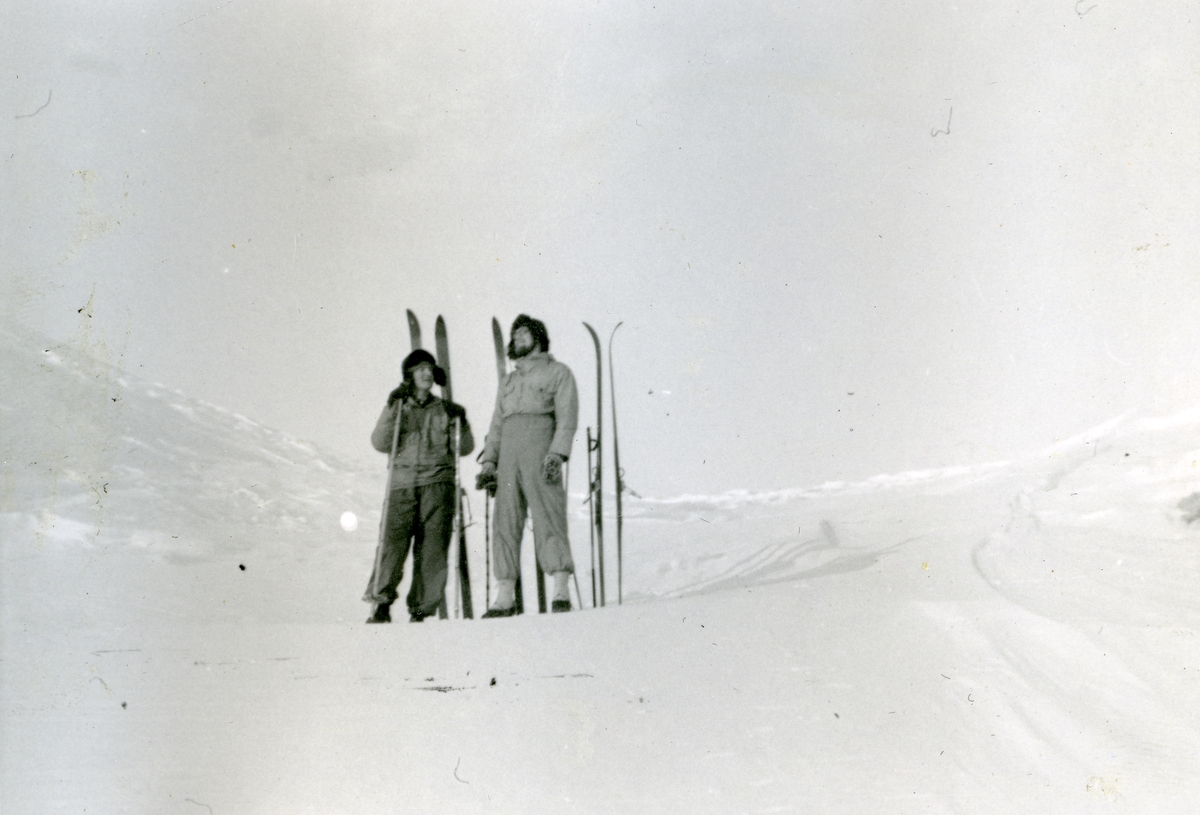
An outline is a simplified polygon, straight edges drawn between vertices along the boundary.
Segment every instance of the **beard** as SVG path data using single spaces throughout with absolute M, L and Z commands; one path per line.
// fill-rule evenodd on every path
M 518 347 L 510 341 L 507 355 L 512 361 L 529 355 L 538 349 L 538 345 L 535 341 L 527 346 Z

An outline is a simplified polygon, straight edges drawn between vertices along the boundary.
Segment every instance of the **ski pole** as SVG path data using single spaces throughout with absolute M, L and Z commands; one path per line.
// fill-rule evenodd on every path
M 596 580 L 596 546 L 595 525 L 593 507 L 593 484 L 591 480 L 593 470 L 592 461 L 593 440 L 590 427 L 587 427 L 587 461 L 589 477 L 588 496 L 585 502 L 588 506 L 589 530 L 590 572 L 593 608 L 597 607 Z
M 389 452 L 384 499 L 380 524 L 379 537 L 376 556 L 371 579 L 371 591 L 374 595 L 375 583 L 382 565 L 382 558 L 386 544 L 387 520 L 390 503 L 392 470 L 394 465 L 397 450 L 400 425 L 401 400 L 398 398 L 396 402 L 396 415 L 393 430 L 391 447 Z
M 485 489 L 485 566 L 486 570 L 485 575 L 485 610 L 490 607 L 490 589 L 491 573 L 490 564 L 491 542 L 491 523 L 490 518 L 491 498 L 490 494 Z
M 461 576 L 457 568 L 458 555 L 457 548 L 461 546 L 462 530 L 463 530 L 462 505 L 460 497 L 460 489 L 458 452 L 460 448 L 460 424 L 457 416 L 454 420 L 453 437 L 454 483 L 454 516 L 455 522 L 452 526 L 452 532 L 453 538 L 450 545 L 447 558 L 449 570 L 453 575 L 454 591 L 454 614 L 456 619 L 460 619 L 462 614 L 461 594 L 462 590 Z M 453 558 L 449 557 L 451 550 L 457 556 Z
M 460 580 L 460 588 L 463 606 L 463 611 L 465 619 L 474 619 L 473 603 L 471 593 L 468 554 L 468 541 L 466 533 L 467 523 L 464 507 L 464 503 L 467 499 L 466 492 L 461 483 L 461 471 L 458 459 L 458 454 L 461 449 L 461 426 L 462 418 L 457 418 L 456 423 L 456 432 L 459 446 L 456 450 L 456 499 L 458 503 L 460 520 L 459 543 L 459 556 L 458 565 Z M 469 511 L 468 503 L 465 511 Z
M 564 463 L 564 503 L 567 502 L 569 494 L 569 482 L 570 466 L 569 461 Z M 578 606 L 581 611 L 583 607 L 583 602 L 578 583 L 577 573 L 573 569 L 572 575 L 575 585 L 577 599 L 579 604 Z M 572 561 L 574 560 L 572 555 Z

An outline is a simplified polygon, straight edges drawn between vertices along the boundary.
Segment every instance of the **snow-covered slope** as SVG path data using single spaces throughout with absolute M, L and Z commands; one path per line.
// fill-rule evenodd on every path
M 126 374 L 80 350 L 58 346 L 12 327 L 0 330 L 0 415 L 4 420 L 3 510 L 8 528 L 32 533 L 40 540 L 136 548 L 168 558 L 204 558 L 284 540 L 298 550 L 310 549 L 334 538 L 338 514 L 330 515 L 330 507 L 369 513 L 364 494 L 374 481 L 344 462 L 319 454 L 311 445 L 269 429 L 244 417 Z
M 1191 813 L 1200 807 L 1199 599 L 1200 412 L 1161 420 L 1125 416 L 1026 459 L 769 493 L 626 500 L 625 601 L 599 610 L 504 620 L 365 626 L 360 594 L 374 543 L 381 472 L 362 472 L 303 443 L 12 329 L 2 333 L 0 527 L 3 559 L 0 780 L 3 812 L 301 813 L 416 812 Z M 583 596 L 591 603 L 586 535 L 573 530 Z M 353 534 L 336 525 L 346 509 L 363 518 Z
M 8 556 L 56 558 L 64 564 L 129 562 L 172 589 L 144 601 L 156 613 L 196 619 L 325 619 L 340 608 L 320 585 L 323 562 L 368 557 L 378 522 L 383 470 L 368 472 L 249 419 L 117 370 L 86 345 L 54 345 L 21 327 L 0 328 L 0 447 L 2 451 L 0 530 Z M 197 586 L 213 585 L 208 573 L 226 574 L 232 568 L 242 581 L 200 598 Z M 345 510 L 363 517 L 357 535 L 349 538 L 338 523 Z M 113 596 L 113 614 L 141 614 L 142 602 L 127 605 L 127 596 Z M 113 581 L 102 580 L 89 595 L 88 607 L 115 591 Z M 7 613 L 45 615 L 46 609 L 6 604 Z M 288 583 L 303 584 L 270 602 L 266 597 Z M 297 564 L 295 574 L 283 579 L 283 564 Z M 37 588 L 55 596 L 53 585 Z

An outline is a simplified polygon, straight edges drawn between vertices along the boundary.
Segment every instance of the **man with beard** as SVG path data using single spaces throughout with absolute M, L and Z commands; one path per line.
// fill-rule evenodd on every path
M 432 395 L 433 384 L 445 385 L 445 373 L 426 350 L 414 350 L 402 363 L 403 381 L 390 395 L 370 439 L 376 451 L 393 454 L 384 530 L 378 547 L 370 580 L 363 599 L 375 606 L 368 623 L 390 623 L 390 606 L 395 600 L 411 541 L 413 552 L 413 578 L 407 601 L 411 622 L 419 622 L 436 612 L 444 597 L 447 575 L 447 554 L 451 538 L 455 505 L 455 444 L 457 435 L 457 455 L 465 456 L 474 449 L 474 440 L 463 407 Z
M 515 585 L 520 574 L 520 545 L 527 512 L 532 515 L 535 553 L 539 566 L 553 578 L 552 612 L 570 611 L 569 580 L 575 569 L 567 535 L 566 495 L 561 466 L 569 458 L 578 421 L 578 400 L 575 380 L 569 368 L 548 354 L 550 343 L 545 324 L 522 313 L 512 324 L 507 354 L 516 364 L 500 385 L 491 424 L 480 459 L 483 465 L 477 480 L 478 489 L 496 488 L 493 556 L 497 586 L 495 602 L 483 616 L 487 618 L 509 616 L 516 613 Z

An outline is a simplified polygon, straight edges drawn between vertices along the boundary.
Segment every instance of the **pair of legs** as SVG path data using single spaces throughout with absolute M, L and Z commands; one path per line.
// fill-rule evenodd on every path
M 574 570 L 567 532 L 566 499 L 565 485 L 560 477 L 556 483 L 547 484 L 543 476 L 543 463 L 554 435 L 555 426 L 553 416 L 518 414 L 506 418 L 502 428 L 502 439 L 497 474 L 493 553 L 494 572 L 498 585 L 496 608 L 507 608 L 513 605 L 513 587 L 520 574 L 520 547 L 527 516 L 532 516 L 535 556 L 543 571 L 555 577 L 555 601 L 570 601 L 566 592 L 567 580 Z
M 411 545 L 413 552 L 413 582 L 407 597 L 407 605 L 411 614 L 422 617 L 434 614 L 443 599 L 448 571 L 447 554 L 453 529 L 454 499 L 454 483 L 438 483 L 419 487 L 395 489 L 391 491 L 382 539 L 377 549 L 373 570 L 363 600 L 378 605 L 389 605 L 397 599 L 397 588 L 403 577 L 403 566 Z

